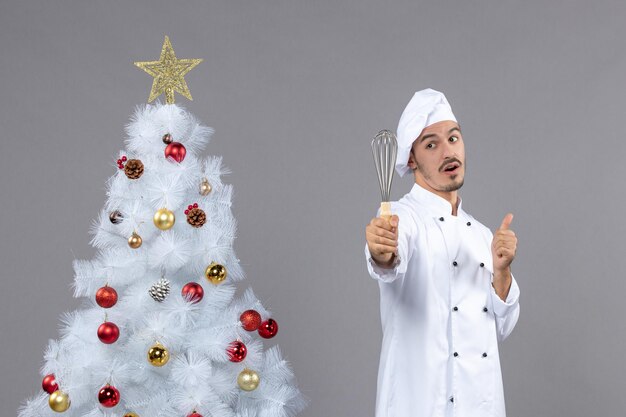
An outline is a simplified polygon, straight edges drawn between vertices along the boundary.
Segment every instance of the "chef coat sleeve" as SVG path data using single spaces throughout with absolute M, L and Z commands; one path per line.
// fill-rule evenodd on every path
M 398 230 L 398 256 L 394 264 L 389 268 L 383 268 L 377 265 L 370 253 L 366 242 L 365 247 L 365 253 L 368 271 L 371 277 L 382 282 L 391 282 L 403 278 L 406 272 L 407 268 L 409 253 L 409 240 L 411 227 L 410 218 L 402 209 L 392 202 L 392 213 L 398 215 L 399 219 Z
M 520 289 L 514 277 L 512 277 L 511 285 L 506 299 L 504 302 L 497 294 L 494 287 L 491 288 L 491 296 L 493 308 L 493 312 L 495 316 L 498 340 L 501 341 L 505 340 L 512 332 L 518 320 L 520 312 L 519 298 L 520 294 Z

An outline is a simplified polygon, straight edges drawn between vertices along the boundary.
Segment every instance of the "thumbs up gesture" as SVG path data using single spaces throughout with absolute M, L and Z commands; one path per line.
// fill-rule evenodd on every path
M 508 213 L 504 218 L 500 226 L 495 233 L 492 242 L 492 252 L 494 272 L 509 272 L 510 266 L 516 255 L 517 239 L 516 234 L 509 228 L 513 219 L 513 214 Z

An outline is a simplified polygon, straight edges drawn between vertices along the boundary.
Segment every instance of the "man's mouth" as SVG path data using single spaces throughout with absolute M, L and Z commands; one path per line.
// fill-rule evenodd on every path
M 443 165 L 440 169 L 440 171 L 448 173 L 454 173 L 461 166 L 460 162 L 456 161 L 453 161 Z

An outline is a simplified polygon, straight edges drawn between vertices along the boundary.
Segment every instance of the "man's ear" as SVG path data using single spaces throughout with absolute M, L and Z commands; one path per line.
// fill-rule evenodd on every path
M 411 149 L 410 152 L 408 161 L 407 166 L 413 170 L 414 170 L 417 168 L 417 164 L 416 163 L 413 149 Z

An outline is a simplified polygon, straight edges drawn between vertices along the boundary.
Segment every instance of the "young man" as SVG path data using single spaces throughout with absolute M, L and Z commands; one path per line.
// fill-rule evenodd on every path
M 398 151 L 396 169 L 401 176 L 412 169 L 415 180 L 412 190 L 397 202 L 392 202 L 392 219 L 373 218 L 366 228 L 366 255 L 369 274 L 379 282 L 383 338 L 379 369 L 376 417 L 505 417 L 505 408 L 498 349 L 498 343 L 511 333 L 519 317 L 519 288 L 511 273 L 511 264 L 515 256 L 517 240 L 510 226 L 513 216 L 507 213 L 495 235 L 463 210 L 458 191 L 463 185 L 465 170 L 465 149 L 461 130 L 444 95 L 430 88 L 416 93 L 402 114 L 398 128 Z

